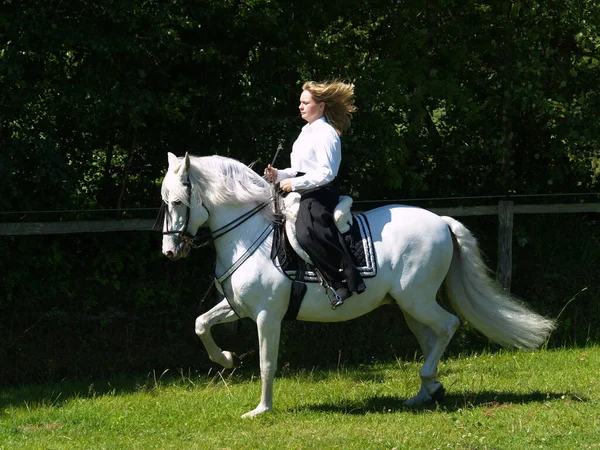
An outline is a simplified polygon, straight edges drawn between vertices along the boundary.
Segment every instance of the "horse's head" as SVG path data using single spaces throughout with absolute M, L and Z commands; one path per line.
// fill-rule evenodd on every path
M 161 190 L 165 212 L 164 217 L 162 251 L 164 255 L 173 260 L 187 256 L 191 248 L 191 240 L 196 234 L 198 230 L 209 218 L 209 212 L 202 204 L 201 198 L 197 189 L 193 191 L 190 179 L 190 158 L 187 153 L 183 158 L 177 158 L 173 153 L 168 153 L 168 160 L 169 166 L 163 181 Z

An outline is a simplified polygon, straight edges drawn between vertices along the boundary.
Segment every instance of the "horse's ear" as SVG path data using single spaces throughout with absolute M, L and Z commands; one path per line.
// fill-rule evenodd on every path
M 174 154 L 169 152 L 168 155 L 169 171 L 171 171 L 182 176 L 185 176 L 189 170 L 190 162 L 189 153 L 188 155 L 187 151 L 183 159 L 177 158 Z
M 172 169 L 178 164 L 179 164 L 179 160 L 173 153 L 169 152 L 168 153 L 168 160 L 169 168 Z
M 187 173 L 189 170 L 190 164 L 190 160 L 188 152 L 187 151 L 183 159 L 183 172 L 181 173 Z

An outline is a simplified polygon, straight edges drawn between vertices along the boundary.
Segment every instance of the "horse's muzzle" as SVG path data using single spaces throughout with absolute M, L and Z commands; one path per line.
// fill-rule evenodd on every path
M 163 253 L 168 258 L 173 261 L 178 259 L 187 257 L 190 252 L 191 248 L 191 244 L 188 242 L 184 242 L 175 250 L 169 250 Z

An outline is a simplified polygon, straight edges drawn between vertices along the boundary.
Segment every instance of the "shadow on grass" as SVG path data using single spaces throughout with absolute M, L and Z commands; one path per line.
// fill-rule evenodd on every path
M 259 383 L 260 376 L 257 367 L 249 367 L 245 369 L 223 370 L 219 373 L 216 368 L 203 375 L 193 371 L 165 371 L 161 373 L 153 371 L 145 376 L 125 374 L 108 379 L 90 380 L 68 380 L 54 383 L 8 387 L 0 386 L 0 419 L 12 407 L 60 406 L 72 399 L 93 398 L 108 395 L 120 395 L 136 392 L 146 392 L 151 393 L 158 387 L 170 384 L 177 384 L 189 387 L 223 381 L 230 383 L 243 382 L 254 379 Z M 446 393 L 444 400 L 439 404 L 435 403 L 415 408 L 408 408 L 402 405 L 408 399 L 395 396 L 377 396 L 361 401 L 344 400 L 334 403 L 307 402 L 291 409 L 295 411 L 329 412 L 360 415 L 371 413 L 407 412 L 417 414 L 424 411 L 438 410 L 452 412 L 468 408 L 492 408 L 523 404 L 540 403 L 565 399 L 570 401 L 589 402 L 588 398 L 574 393 L 537 391 L 525 394 L 509 392 L 484 391 L 480 392 L 468 392 Z M 350 369 L 345 367 L 342 371 L 324 369 L 310 370 L 282 370 L 281 378 L 293 378 L 308 379 L 314 382 L 340 376 L 350 378 L 356 382 L 383 383 L 388 379 L 383 372 L 387 370 L 385 366 L 377 367 L 361 365 Z
M 160 381 L 160 373 L 151 373 L 146 377 L 134 377 L 126 375 L 116 376 L 109 380 L 105 379 L 92 380 L 88 379 L 70 380 L 45 384 L 30 384 L 12 387 L 0 387 L 0 418 L 6 413 L 5 408 L 13 407 L 60 406 L 73 399 L 92 398 L 108 395 L 121 395 L 144 390 L 151 391 Z
M 398 412 L 419 413 L 425 411 L 439 410 L 449 412 L 454 412 L 467 408 L 495 408 L 521 404 L 540 403 L 557 400 L 566 399 L 574 401 L 586 402 L 590 400 L 577 395 L 564 393 L 551 393 L 538 391 L 526 394 L 496 392 L 495 390 L 468 394 L 446 394 L 445 399 L 440 403 L 431 403 L 420 407 L 410 408 L 403 406 L 405 399 L 394 396 L 377 396 L 369 399 L 364 402 L 354 401 L 345 401 L 337 403 L 306 404 L 294 409 L 300 411 L 305 410 L 320 412 L 361 415 L 369 413 L 385 413 Z

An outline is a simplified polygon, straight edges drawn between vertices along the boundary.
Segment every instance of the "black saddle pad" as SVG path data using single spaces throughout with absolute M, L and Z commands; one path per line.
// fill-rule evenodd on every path
M 377 271 L 376 257 L 368 221 L 364 214 L 353 215 L 353 222 L 349 231 L 343 234 L 346 244 L 352 255 L 353 262 L 363 278 L 376 277 Z M 272 256 L 274 261 L 282 268 L 290 278 L 296 279 L 300 272 L 303 272 L 302 280 L 306 282 L 318 282 L 319 280 L 313 266 L 304 262 L 297 254 L 290 244 L 285 231 L 284 224 L 279 224 L 276 229 L 275 238 L 273 242 Z

